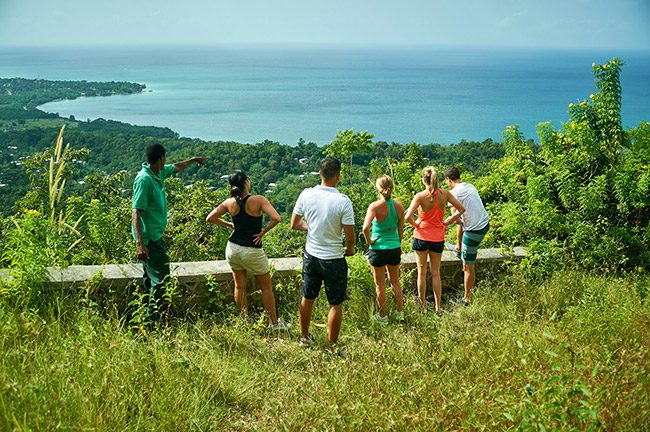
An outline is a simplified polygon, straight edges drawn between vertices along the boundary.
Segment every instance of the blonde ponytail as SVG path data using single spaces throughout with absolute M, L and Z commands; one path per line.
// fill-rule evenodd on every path
M 381 196 L 386 200 L 390 200 L 394 186 L 393 182 L 390 176 L 384 175 L 377 179 L 376 183 L 376 187 Z
M 425 181 L 428 190 L 430 195 L 430 200 L 433 201 L 434 199 L 434 192 L 438 189 L 439 185 L 439 178 L 437 170 L 433 166 L 428 166 L 423 169 L 422 176 Z

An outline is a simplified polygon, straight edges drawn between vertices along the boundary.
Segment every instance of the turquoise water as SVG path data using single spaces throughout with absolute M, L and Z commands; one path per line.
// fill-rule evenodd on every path
M 147 84 L 144 94 L 81 99 L 48 103 L 42 109 L 83 120 L 101 117 L 142 125 L 166 126 L 186 137 L 254 143 L 268 139 L 285 144 L 296 144 L 300 138 L 322 145 L 332 140 L 338 129 L 367 130 L 383 141 L 451 144 L 465 139 L 479 141 L 489 138 L 500 141 L 500 133 L 509 125 L 517 123 L 528 138 L 534 138 L 538 122 L 553 121 L 557 126 L 568 118 L 568 104 L 588 97 L 594 90 L 591 63 L 605 63 L 616 55 L 626 61 L 622 74 L 624 127 L 634 127 L 642 120 L 650 122 L 650 53 L 616 52 L 528 51 L 473 49 L 370 50 L 321 50 L 228 48 L 100 48 L 51 49 L 0 49 L 0 77 L 15 77 L 76 80 L 131 81 Z

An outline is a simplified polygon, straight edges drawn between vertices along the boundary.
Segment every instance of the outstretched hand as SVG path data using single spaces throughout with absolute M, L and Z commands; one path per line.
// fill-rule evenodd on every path
M 206 165 L 205 160 L 209 158 L 210 157 L 195 157 L 194 160 L 198 165 L 202 167 Z

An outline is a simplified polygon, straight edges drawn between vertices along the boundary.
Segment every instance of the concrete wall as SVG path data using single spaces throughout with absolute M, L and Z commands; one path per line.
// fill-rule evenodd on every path
M 46 283 L 49 289 L 61 292 L 76 287 L 84 287 L 94 299 L 108 299 L 123 305 L 133 299 L 132 292 L 142 285 L 142 264 L 122 264 L 120 265 L 104 265 L 70 266 L 64 269 L 56 268 L 48 268 L 48 279 Z M 210 278 L 219 285 L 212 284 L 213 289 L 219 289 L 225 297 L 225 301 L 233 301 L 233 283 L 230 269 L 225 261 L 206 261 L 204 262 L 180 262 L 171 264 L 172 277 L 178 282 L 178 298 L 175 304 L 177 310 L 200 312 L 209 308 L 209 297 L 207 279 Z M 479 249 L 476 266 L 478 280 L 492 274 L 503 271 L 503 266 L 521 260 L 526 254 L 525 248 L 514 248 L 513 252 L 507 253 L 499 249 Z M 444 292 L 462 287 L 463 281 L 462 262 L 452 252 L 444 251 L 441 263 L 441 277 Z M 278 258 L 270 260 L 274 269 L 273 278 L 274 287 L 283 281 L 293 279 L 299 274 L 302 267 L 302 258 Z M 402 255 L 403 272 L 416 268 L 414 252 Z M 249 295 L 255 297 L 260 294 L 257 285 L 251 277 L 248 288 Z M 9 278 L 9 272 L 5 270 L 0 273 L 0 278 Z M 415 291 L 415 286 L 404 286 L 405 291 Z M 416 277 L 410 278 L 415 284 Z

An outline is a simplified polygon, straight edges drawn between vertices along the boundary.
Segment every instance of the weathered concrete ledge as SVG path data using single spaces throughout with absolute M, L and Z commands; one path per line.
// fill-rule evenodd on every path
M 48 268 L 46 285 L 53 291 L 66 291 L 76 287 L 84 287 L 97 297 L 109 297 L 119 303 L 126 303 L 132 299 L 131 293 L 142 284 L 142 264 L 118 264 L 116 265 L 75 265 L 64 268 Z M 202 310 L 208 306 L 208 279 L 214 280 L 213 291 L 215 286 L 223 293 L 226 301 L 233 301 L 233 283 L 230 269 L 225 261 L 202 261 L 171 263 L 171 276 L 177 281 L 179 300 L 176 305 L 182 309 L 191 310 Z M 502 271 L 502 266 L 519 261 L 526 255 L 526 249 L 519 247 L 510 252 L 499 249 L 481 249 L 478 253 L 476 265 L 477 277 L 482 278 L 496 271 Z M 446 251 L 442 253 L 441 270 L 441 277 L 444 290 L 461 286 L 463 280 L 462 263 L 452 252 Z M 302 259 L 298 257 L 292 258 L 278 258 L 270 260 L 274 269 L 273 278 L 274 286 L 300 274 L 302 266 Z M 415 269 L 416 265 L 414 252 L 402 255 L 402 269 Z M 251 276 L 248 292 L 253 298 L 260 293 L 257 285 Z M 0 273 L 0 279 L 10 279 L 9 271 L 3 269 Z M 416 289 L 405 285 L 405 290 Z

